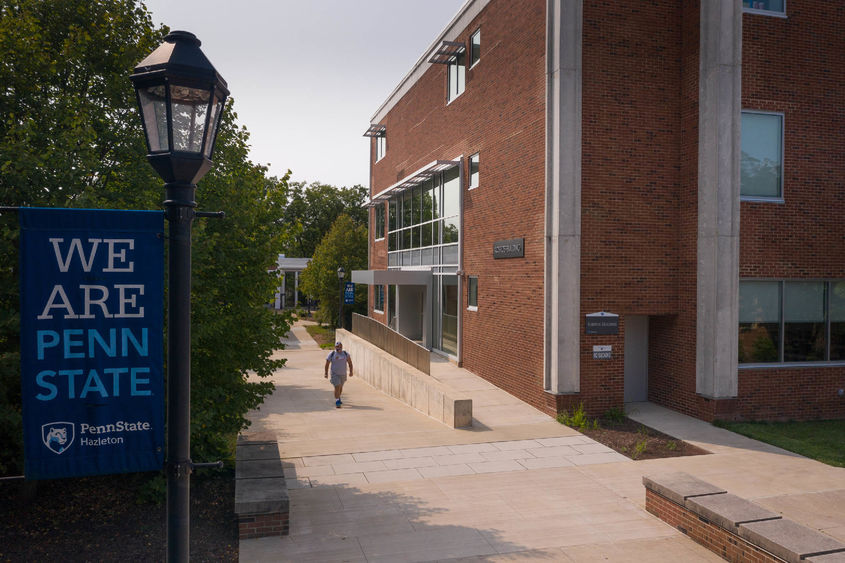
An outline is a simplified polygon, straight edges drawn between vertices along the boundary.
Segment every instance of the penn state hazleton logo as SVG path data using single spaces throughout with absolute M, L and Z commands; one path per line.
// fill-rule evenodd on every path
M 61 454 L 68 450 L 74 441 L 75 435 L 75 424 L 70 422 L 54 422 L 42 425 L 42 441 L 47 448 L 56 454 Z

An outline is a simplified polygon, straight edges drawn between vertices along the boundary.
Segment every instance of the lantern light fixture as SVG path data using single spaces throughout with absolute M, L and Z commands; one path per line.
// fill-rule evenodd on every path
M 136 66 L 131 76 L 142 118 L 150 163 L 166 183 L 194 185 L 210 170 L 216 137 L 224 105 L 229 93 L 227 84 L 200 49 L 201 41 L 193 34 L 186 31 L 173 31 L 166 36 L 163 43 Z

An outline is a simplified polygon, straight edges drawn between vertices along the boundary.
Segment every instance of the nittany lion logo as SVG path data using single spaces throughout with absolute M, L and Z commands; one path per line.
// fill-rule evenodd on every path
M 48 449 L 57 454 L 61 454 L 67 450 L 73 443 L 75 435 L 75 427 L 74 423 L 68 422 L 54 422 L 42 425 L 42 441 Z

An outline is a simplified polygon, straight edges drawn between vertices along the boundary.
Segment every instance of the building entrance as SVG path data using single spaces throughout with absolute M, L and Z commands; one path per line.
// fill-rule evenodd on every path
M 458 320 L 458 279 L 456 275 L 434 275 L 434 294 L 432 314 L 433 321 L 433 344 L 436 349 L 451 355 L 457 356 Z
M 648 400 L 648 316 L 634 315 L 626 315 L 624 319 L 624 402 L 639 402 Z

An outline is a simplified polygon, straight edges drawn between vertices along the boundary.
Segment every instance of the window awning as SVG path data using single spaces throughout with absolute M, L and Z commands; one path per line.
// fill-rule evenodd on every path
M 384 201 L 395 195 L 420 184 L 429 179 L 437 173 L 447 170 L 455 166 L 459 165 L 460 161 L 437 160 L 432 162 L 372 197 L 369 204 L 371 206 Z
M 384 137 L 386 134 L 386 126 L 382 124 L 370 124 L 369 128 L 365 132 L 362 136 L 369 137 Z
M 433 54 L 428 62 L 436 64 L 448 64 L 455 61 L 456 57 L 466 51 L 464 42 L 446 41 L 444 40 Z

